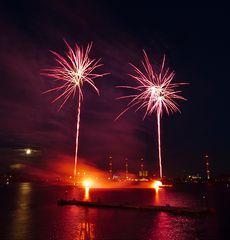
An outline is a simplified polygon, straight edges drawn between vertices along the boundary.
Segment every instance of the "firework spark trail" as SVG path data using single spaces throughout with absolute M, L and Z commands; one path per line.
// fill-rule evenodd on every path
M 78 102 L 77 115 L 77 119 L 76 134 L 75 152 L 74 163 L 74 184 L 75 186 L 76 178 L 76 171 L 77 167 L 78 155 L 78 141 L 79 137 L 80 123 L 80 116 L 81 106 L 81 102 L 80 93 L 78 96 Z
M 158 151 L 159 167 L 159 175 L 161 179 L 163 175 L 162 170 L 162 166 L 161 151 L 161 139 L 160 124 L 160 113 L 157 113 L 157 120 L 158 136 Z
M 109 74 L 107 73 L 101 73 L 103 74 L 94 73 L 94 70 L 101 66 L 100 60 L 90 59 L 89 54 L 92 47 L 92 43 L 88 44 L 86 50 L 84 51 L 83 47 L 79 47 L 76 43 L 74 48 L 72 49 L 69 44 L 65 41 L 68 50 L 65 54 L 65 58 L 56 52 L 50 51 L 55 55 L 55 59 L 57 66 L 53 68 L 43 70 L 42 74 L 60 81 L 60 85 L 45 92 L 46 93 L 56 91 L 58 92 L 58 96 L 53 100 L 53 103 L 63 98 L 63 102 L 59 108 L 59 111 L 71 96 L 73 97 L 78 93 L 77 123 L 76 130 L 76 144 L 75 149 L 74 172 L 74 186 L 76 183 L 76 171 L 78 156 L 78 144 L 80 124 L 80 120 L 81 102 L 83 99 L 82 87 L 85 82 L 91 85 L 98 94 L 99 96 L 99 90 L 95 85 L 93 79 Z
M 161 131 L 160 120 L 163 114 L 164 109 L 168 114 L 178 111 L 180 112 L 177 103 L 173 100 L 176 99 L 186 100 L 185 98 L 179 95 L 181 91 L 177 90 L 179 86 L 187 83 L 171 83 L 175 75 L 174 71 L 169 72 L 169 68 L 165 69 L 165 56 L 164 56 L 159 73 L 155 72 L 152 67 L 147 55 L 145 51 L 143 51 L 144 55 L 144 61 L 141 62 L 144 69 L 143 71 L 138 68 L 134 65 L 130 64 L 134 70 L 134 74 L 129 74 L 133 79 L 137 81 L 138 86 L 118 86 L 118 87 L 136 90 L 139 93 L 131 95 L 123 96 L 117 99 L 131 99 L 126 108 L 118 115 L 117 119 L 130 109 L 136 107 L 136 111 L 141 109 L 146 108 L 145 115 L 144 113 L 143 120 L 147 115 L 151 115 L 154 111 L 157 116 L 158 147 L 159 169 L 159 175 L 161 179 L 163 177 L 162 168 L 161 145 Z

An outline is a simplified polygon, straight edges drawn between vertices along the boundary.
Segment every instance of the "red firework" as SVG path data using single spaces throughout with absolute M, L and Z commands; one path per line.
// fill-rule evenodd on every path
M 169 67 L 165 69 L 165 55 L 163 58 L 162 64 L 159 72 L 154 71 L 152 66 L 145 51 L 143 51 L 144 55 L 144 61 L 142 61 L 143 71 L 131 64 L 134 70 L 134 74 L 129 74 L 133 79 L 137 81 L 138 85 L 136 86 L 119 86 L 119 87 L 137 90 L 138 92 L 137 94 L 129 95 L 118 98 L 123 99 L 130 98 L 131 100 L 128 104 L 126 109 L 120 113 L 116 120 L 127 111 L 131 108 L 136 107 L 136 112 L 140 109 L 146 108 L 146 110 L 143 119 L 148 115 L 150 115 L 155 112 L 157 116 L 158 140 L 159 173 L 160 177 L 163 177 L 162 171 L 161 148 L 160 120 L 163 114 L 164 109 L 168 114 L 178 111 L 180 112 L 177 104 L 175 101 L 175 99 L 187 100 L 185 98 L 179 95 L 181 91 L 177 89 L 181 85 L 186 83 L 171 83 L 175 75 L 174 71 L 169 71 Z
M 79 136 L 80 118 L 81 102 L 83 99 L 82 87 L 85 82 L 91 85 L 99 95 L 99 90 L 95 85 L 93 79 L 106 75 L 108 73 L 97 74 L 99 73 L 94 73 L 94 70 L 102 65 L 99 60 L 89 58 L 89 54 L 93 43 L 88 44 L 86 50 L 76 44 L 74 48 L 71 48 L 69 44 L 65 41 L 68 50 L 65 54 L 65 58 L 56 52 L 50 51 L 55 55 L 55 59 L 57 66 L 43 71 L 43 74 L 47 76 L 55 79 L 59 81 L 60 85 L 45 92 L 46 93 L 56 91 L 60 94 L 52 101 L 55 102 L 60 99 L 64 99 L 59 109 L 60 110 L 67 100 L 72 96 L 74 97 L 77 92 L 78 96 L 77 122 L 76 133 L 76 147 L 75 151 L 74 172 L 74 186 L 76 183 L 76 170 L 78 155 L 78 142 Z

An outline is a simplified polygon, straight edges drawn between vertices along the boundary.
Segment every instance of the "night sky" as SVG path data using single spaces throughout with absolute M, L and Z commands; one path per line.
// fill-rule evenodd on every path
M 151 172 L 158 173 L 156 121 L 155 114 L 142 120 L 144 111 L 130 110 L 117 121 L 113 121 L 129 102 L 115 99 L 127 94 L 127 90 L 115 87 L 119 85 L 135 85 L 134 80 L 127 74 L 132 73 L 130 62 L 140 67 L 144 48 L 154 66 L 157 70 L 165 53 L 166 55 L 166 65 L 177 73 L 174 82 L 186 82 L 190 84 L 182 87 L 182 94 L 188 101 L 178 101 L 181 111 L 170 116 L 164 115 L 162 121 L 162 150 L 164 176 L 181 176 L 185 174 L 204 174 L 204 155 L 208 153 L 211 169 L 211 174 L 216 175 L 230 173 L 229 148 L 229 85 L 229 24 L 230 20 L 228 9 L 157 8 L 152 4 L 145 4 L 145 1 L 135 1 L 131 4 L 118 3 L 83 3 L 83 1 L 24 1 L 1 3 L 0 14 L 0 66 L 1 76 L 0 99 L 0 168 L 2 172 L 10 166 L 17 164 L 29 165 L 41 169 L 49 167 L 55 171 L 55 164 L 73 164 L 76 124 L 77 98 L 69 100 L 62 109 L 58 111 L 61 102 L 51 103 L 56 93 L 41 94 L 56 85 L 54 80 L 40 74 L 42 70 L 56 65 L 54 58 L 49 50 L 53 50 L 63 55 L 66 50 L 64 39 L 72 46 L 75 42 L 85 47 L 89 42 L 93 41 L 92 58 L 102 58 L 103 65 L 97 72 L 109 72 L 109 75 L 96 79 L 95 83 L 100 91 L 100 96 L 87 84 L 83 86 L 84 98 L 81 115 L 79 155 L 81 161 L 101 169 L 107 169 L 109 155 L 112 155 L 114 169 L 118 171 L 124 169 L 124 157 L 128 158 L 131 172 L 137 171 L 140 157 L 143 157 L 146 165 Z M 22 150 L 28 147 L 34 149 L 33 155 L 27 158 Z

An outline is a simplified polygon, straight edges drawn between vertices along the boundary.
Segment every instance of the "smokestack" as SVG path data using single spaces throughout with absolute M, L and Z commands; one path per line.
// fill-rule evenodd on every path
M 127 180 L 128 178 L 128 159 L 126 156 L 125 161 L 125 176 Z
M 207 153 L 205 156 L 205 160 L 206 174 L 207 180 L 211 179 L 210 178 L 210 172 L 209 161 Z
M 144 179 L 148 178 L 148 171 L 146 170 L 144 170 L 144 160 L 142 157 L 140 160 L 140 169 L 138 173 L 138 175 L 140 179 Z
M 140 171 L 143 172 L 144 170 L 144 161 L 142 157 L 140 161 L 141 162 L 140 165 Z
M 109 169 L 109 179 L 113 180 L 111 179 L 113 179 L 113 175 L 112 162 L 112 156 L 109 156 L 109 167 L 108 165 Z

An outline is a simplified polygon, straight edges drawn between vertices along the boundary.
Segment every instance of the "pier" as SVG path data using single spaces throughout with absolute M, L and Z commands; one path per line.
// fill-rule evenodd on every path
M 203 208 L 197 208 L 179 207 L 167 205 L 157 206 L 149 205 L 151 206 L 132 205 L 120 203 L 107 203 L 99 201 L 81 201 L 73 199 L 71 200 L 66 200 L 60 199 L 62 200 L 58 200 L 57 204 L 60 206 L 70 205 L 74 205 L 78 206 L 96 208 L 106 208 L 119 209 L 136 210 L 140 211 L 161 212 L 167 212 L 172 214 L 183 215 L 199 215 L 210 214 L 214 212 L 214 210 L 210 208 L 206 208 L 202 207 Z

